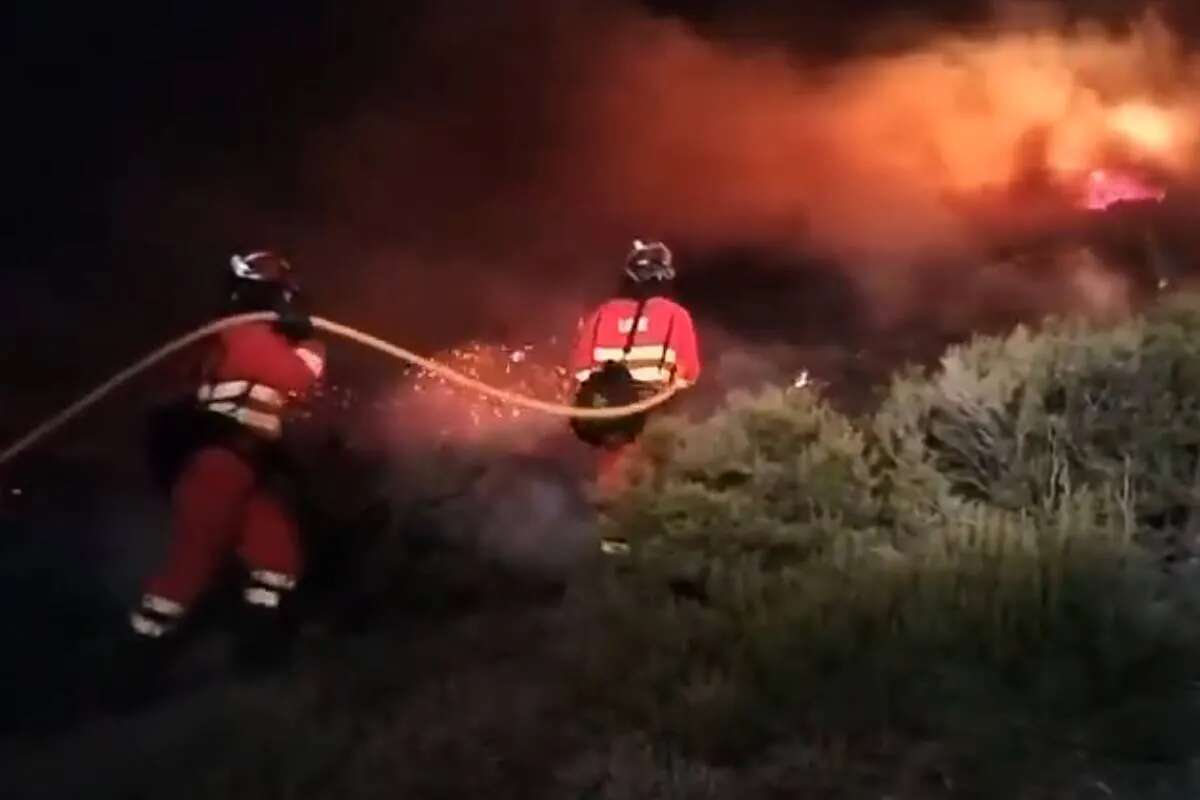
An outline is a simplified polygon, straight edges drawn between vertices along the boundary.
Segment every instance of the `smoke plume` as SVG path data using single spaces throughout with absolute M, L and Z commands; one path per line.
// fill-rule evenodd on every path
M 810 265 L 819 261 L 862 296 L 856 313 L 880 327 L 921 314 L 942 325 L 927 288 L 948 262 L 960 265 L 954 279 L 969 296 L 992 288 L 1000 305 L 1024 305 L 1015 295 L 1038 294 L 1035 312 L 1124 302 L 1119 280 L 1106 290 L 1075 290 L 1080 281 L 1054 260 L 1034 290 L 1023 275 L 978 278 L 977 263 L 996 241 L 1044 234 L 1066 224 L 1091 169 L 1132 166 L 1160 180 L 1188 181 L 1194 172 L 1198 115 L 1197 61 L 1159 17 L 1145 16 L 1118 28 L 1060 21 L 1050 14 L 1010 16 L 965 33 L 929 33 L 908 48 L 813 64 L 786 41 L 728 38 L 634 8 L 528 1 L 493 8 L 444 3 L 404 35 L 377 33 L 375 49 L 394 48 L 352 71 L 356 84 L 338 83 L 338 112 L 294 119 L 295 157 L 276 165 L 282 181 L 243 179 L 229 169 L 153 191 L 132 191 L 139 223 L 155 216 L 184 240 L 276 241 L 294 249 L 309 268 L 313 293 L 330 312 L 422 346 L 568 331 L 582 305 L 609 290 L 630 237 L 663 236 L 684 255 L 684 281 L 703 272 L 713 252 L 747 246 Z M 762 309 L 786 339 L 789 319 L 825 301 L 813 296 L 803 308 Z M 698 313 L 736 300 L 736 279 L 718 296 L 694 298 Z M 207 226 L 197 229 L 194 211 L 201 205 Z

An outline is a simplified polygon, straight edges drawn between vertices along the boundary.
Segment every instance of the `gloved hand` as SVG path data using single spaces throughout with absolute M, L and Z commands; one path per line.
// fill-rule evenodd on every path
M 314 327 L 309 315 L 290 304 L 281 304 L 275 309 L 280 318 L 274 323 L 274 329 L 293 342 L 300 342 L 312 338 L 314 331 Z

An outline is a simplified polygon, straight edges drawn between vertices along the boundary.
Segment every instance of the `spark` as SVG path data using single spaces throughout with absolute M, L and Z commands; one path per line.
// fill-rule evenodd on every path
M 555 402 L 570 403 L 573 395 L 573 383 L 552 341 L 543 345 L 525 344 L 519 346 L 473 341 L 436 353 L 432 359 L 466 376 L 494 387 L 525 396 Z M 454 385 L 441 375 L 416 367 L 406 369 L 404 383 L 395 394 L 392 406 L 401 416 L 408 415 L 415 407 L 411 404 L 419 402 L 424 413 L 433 414 L 439 421 L 431 430 L 437 430 L 442 438 L 467 434 L 481 436 L 504 431 L 515 425 L 523 425 L 530 416 L 498 399 L 476 393 Z

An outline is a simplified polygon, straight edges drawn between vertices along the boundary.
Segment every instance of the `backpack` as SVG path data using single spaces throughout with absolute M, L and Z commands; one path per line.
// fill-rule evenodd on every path
M 643 395 L 641 389 L 624 363 L 608 361 L 599 370 L 593 371 L 581 385 L 575 399 L 575 406 L 582 408 L 620 407 L 637 402 Z M 577 437 L 590 445 L 607 449 L 616 449 L 637 439 L 645 427 L 647 415 L 643 413 L 612 419 L 591 419 L 571 418 L 571 426 Z M 624 353 L 627 357 L 633 346 L 638 328 L 646 303 L 643 298 L 638 304 L 624 348 Z
M 575 406 L 582 408 L 600 408 L 625 406 L 636 402 L 643 397 L 625 364 L 609 361 L 599 370 L 592 373 L 580 387 L 575 399 Z M 571 418 L 571 426 L 577 437 L 592 446 L 613 449 L 632 442 L 640 435 L 646 425 L 647 413 L 643 413 L 612 419 L 591 419 Z

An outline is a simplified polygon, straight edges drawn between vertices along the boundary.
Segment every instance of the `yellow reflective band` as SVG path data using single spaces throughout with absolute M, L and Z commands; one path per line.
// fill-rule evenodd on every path
M 142 597 L 142 608 L 158 614 L 171 617 L 177 617 L 182 615 L 184 611 L 184 607 L 180 604 L 167 598 L 155 595 L 147 594 Z
M 282 431 L 282 424 L 278 416 L 243 407 L 231 402 L 212 403 L 207 406 L 208 410 L 227 416 L 248 427 L 260 430 L 273 436 L 278 436 Z
M 670 371 L 659 367 L 642 367 L 629 370 L 634 381 L 649 383 L 667 382 L 670 378 Z
M 259 587 L 247 588 L 244 592 L 244 598 L 248 604 L 272 608 L 279 606 L 280 596 L 278 592 L 272 590 Z
M 285 399 L 282 393 L 270 387 L 257 384 L 251 388 L 249 395 L 250 399 L 268 406 L 279 408 L 285 404 Z
M 258 384 L 251 385 L 248 381 L 240 380 L 224 382 L 216 384 L 207 384 L 200 387 L 197 394 L 199 400 L 203 402 L 232 400 L 246 397 L 267 406 L 282 407 L 285 402 L 284 395 L 271 387 Z
M 598 363 L 603 363 L 607 361 L 647 361 L 674 364 L 677 360 L 677 352 L 672 348 L 666 348 L 662 345 L 641 345 L 630 348 L 628 355 L 623 348 L 601 347 L 594 348 L 593 359 Z
M 165 634 L 168 630 L 166 625 L 150 619 L 134 611 L 130 617 L 131 628 L 140 635 L 155 638 L 159 638 Z
M 627 555 L 630 551 L 630 547 L 628 543 L 620 540 L 603 539 L 601 542 L 601 552 L 608 555 Z
M 284 573 L 266 570 L 256 570 L 251 573 L 252 579 L 266 586 L 279 589 L 289 590 L 295 587 L 296 581 L 292 576 Z
M 296 348 L 294 352 L 306 365 L 316 378 L 320 378 L 323 373 L 324 365 L 324 361 L 322 357 L 316 353 L 308 349 L 302 348 Z

